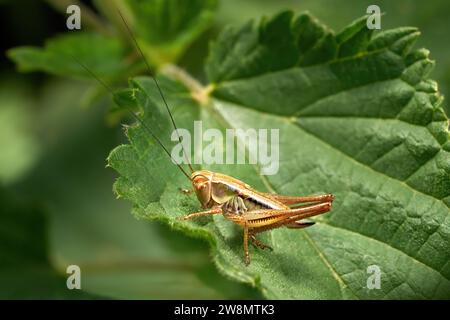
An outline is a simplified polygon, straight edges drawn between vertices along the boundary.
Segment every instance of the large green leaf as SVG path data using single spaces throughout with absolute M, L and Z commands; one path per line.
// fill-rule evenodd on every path
M 248 268 L 243 265 L 242 232 L 220 216 L 201 219 L 195 222 L 179 222 L 176 217 L 201 209 L 195 199 L 180 193 L 177 187 L 189 187 L 189 182 L 177 170 L 141 126 L 130 127 L 127 132 L 131 144 L 119 146 L 111 153 L 108 163 L 121 174 L 115 185 L 115 193 L 132 201 L 136 216 L 164 220 L 172 226 L 194 236 L 205 237 L 212 243 L 214 260 L 219 270 L 238 280 L 254 284 L 269 298 L 450 298 L 450 166 L 448 121 L 443 111 L 436 83 L 426 77 L 433 66 L 425 49 L 410 50 L 419 33 L 415 28 L 401 28 L 383 31 L 374 36 L 365 26 L 365 19 L 359 19 L 336 35 L 306 14 L 294 18 L 291 12 L 284 12 L 257 25 L 250 23 L 239 29 L 227 28 L 211 48 L 207 71 L 211 84 L 207 91 L 193 93 L 179 83 L 162 78 L 161 84 L 179 126 L 192 130 L 194 120 L 203 120 L 203 128 L 265 128 L 280 129 L 280 170 L 276 176 L 259 176 L 260 165 L 214 165 L 205 167 L 237 177 L 257 189 L 287 194 L 335 193 L 336 199 L 332 212 L 317 218 L 317 224 L 305 230 L 277 229 L 260 237 L 274 247 L 274 253 L 252 250 L 252 263 Z M 143 120 L 169 146 L 171 129 L 152 81 L 146 77 L 131 81 L 131 89 L 116 95 L 116 101 L 123 107 L 141 107 Z M 368 268 L 376 264 L 382 271 L 380 289 L 367 289 Z
M 375 2 L 384 14 L 381 19 L 382 30 L 403 25 L 410 25 L 418 27 L 422 34 L 418 42 L 420 46 L 424 46 L 432 52 L 433 58 L 439 63 L 439 67 L 433 70 L 432 77 L 439 82 L 439 90 L 444 96 L 448 96 L 450 92 L 450 58 L 450 42 L 442 41 L 446 36 L 446 32 L 450 27 L 450 20 L 445 17 L 450 4 L 445 0 L 438 0 L 430 2 L 403 0 L 392 1 L 388 0 L 379 0 Z M 273 1 L 249 0 L 245 1 L 239 0 L 228 0 L 222 2 L 217 15 L 219 23 L 225 24 L 242 22 L 262 14 L 271 14 L 277 12 L 281 9 L 288 7 L 295 10 L 300 10 L 305 8 L 324 21 L 330 26 L 343 26 L 350 20 L 366 11 L 369 6 L 375 4 L 372 0 L 346 0 L 344 4 L 338 6 L 330 5 L 330 0 L 307 0 L 299 1 L 295 0 Z M 442 107 L 447 111 L 447 116 L 450 115 L 450 105 L 446 104 Z M 239 10 L 234 9 L 239 5 Z

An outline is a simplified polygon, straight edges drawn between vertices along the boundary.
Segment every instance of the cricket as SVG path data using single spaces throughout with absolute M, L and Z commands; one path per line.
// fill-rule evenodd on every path
M 241 227 L 243 231 L 243 241 L 244 261 L 247 267 L 250 263 L 249 242 L 256 248 L 274 250 L 269 246 L 263 243 L 255 237 L 259 233 L 282 227 L 293 229 L 302 229 L 312 226 L 315 222 L 302 220 L 331 211 L 334 194 L 328 194 L 301 196 L 292 196 L 263 192 L 254 189 L 244 182 L 226 174 L 205 170 L 194 170 L 189 161 L 187 161 L 190 173 L 189 175 L 180 163 L 175 163 L 192 185 L 192 189 L 185 193 L 189 194 L 194 192 L 203 210 L 178 217 L 181 220 L 188 220 L 199 217 L 220 214 L 226 219 Z M 117 9 L 118 13 L 137 49 L 144 61 L 151 77 L 157 88 L 170 118 L 173 128 L 178 132 L 176 124 L 163 93 L 132 31 L 121 12 Z M 133 117 L 143 127 L 171 159 L 171 154 L 161 141 L 133 110 L 127 109 Z M 75 61 L 112 94 L 113 92 L 109 86 L 99 78 L 80 61 L 73 57 Z M 178 134 L 178 139 L 181 145 L 182 138 Z M 187 151 L 183 149 L 184 155 L 187 159 Z

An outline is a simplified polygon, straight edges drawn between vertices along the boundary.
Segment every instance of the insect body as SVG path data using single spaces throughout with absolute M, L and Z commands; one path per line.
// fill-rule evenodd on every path
M 193 188 L 202 207 L 209 210 L 186 215 L 181 219 L 186 220 L 196 217 L 217 214 L 221 214 L 227 219 L 243 227 L 244 231 L 243 244 L 246 264 L 250 264 L 250 257 L 248 247 L 249 239 L 253 245 L 262 249 L 271 248 L 257 240 L 255 234 L 284 226 L 291 228 L 304 228 L 315 224 L 311 222 L 300 222 L 299 220 L 317 215 L 329 211 L 334 198 L 333 194 L 301 197 L 280 195 L 256 191 L 242 181 L 226 175 L 206 170 L 192 172 L 191 177 Z M 291 208 L 290 206 L 302 203 L 312 203 L 312 204 Z
M 250 257 L 248 247 L 249 239 L 253 245 L 262 249 L 272 249 L 255 238 L 258 233 L 281 227 L 299 229 L 312 226 L 314 222 L 302 222 L 303 219 L 327 212 L 331 209 L 331 204 L 335 196 L 331 194 L 308 196 L 286 196 L 258 191 L 253 189 L 244 182 L 227 175 L 206 170 L 194 171 L 188 160 L 190 175 L 185 171 L 181 165 L 177 164 L 182 173 L 190 180 L 195 193 L 204 211 L 189 214 L 180 218 L 183 220 L 216 214 L 222 214 L 225 218 L 242 227 L 244 231 L 243 242 L 246 264 L 250 264 Z M 167 155 L 171 157 L 170 153 L 160 140 L 152 131 L 141 118 L 136 115 L 130 108 L 130 113 L 162 148 Z M 137 49 L 144 60 L 151 74 L 150 67 L 132 32 L 119 10 L 118 12 L 123 22 L 134 42 Z M 155 77 L 152 77 L 170 117 L 173 127 L 177 130 L 176 125 L 160 87 Z M 75 57 L 71 57 L 78 63 L 112 94 L 112 90 Z M 183 153 L 188 158 L 184 148 Z M 179 135 L 178 139 L 181 144 L 181 139 Z

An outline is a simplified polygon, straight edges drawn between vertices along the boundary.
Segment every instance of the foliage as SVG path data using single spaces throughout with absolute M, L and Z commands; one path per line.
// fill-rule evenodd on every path
M 450 298 L 450 148 L 448 122 L 436 83 L 428 77 L 434 65 L 427 49 L 412 49 L 420 31 L 411 27 L 385 29 L 375 34 L 366 28 L 364 16 L 336 33 L 306 13 L 296 16 L 288 11 L 237 27 L 226 27 L 213 41 L 204 67 L 208 83 L 204 86 L 169 63 L 183 62 L 184 55 L 204 56 L 189 50 L 212 24 L 217 1 L 129 0 L 114 1 L 126 18 L 151 67 L 160 72 L 159 81 L 179 127 L 192 129 L 194 120 L 202 120 L 204 128 L 260 128 L 280 130 L 280 170 L 276 176 L 260 176 L 260 165 L 214 165 L 205 167 L 240 178 L 259 190 L 297 195 L 331 192 L 336 195 L 333 211 L 316 219 L 317 225 L 306 230 L 277 229 L 260 237 L 274 248 L 274 252 L 251 250 L 252 262 L 248 268 L 243 265 L 242 231 L 219 216 L 181 223 L 176 217 L 201 209 L 195 198 L 179 192 L 178 187 L 190 187 L 188 182 L 139 124 L 127 128 L 128 143 L 113 149 L 107 163 L 120 174 L 114 186 L 115 194 L 131 201 L 137 221 L 122 217 L 127 205 L 117 205 L 107 190 L 112 178 L 106 173 L 98 171 L 107 153 L 116 143 L 111 130 L 102 127 L 102 115 L 93 108 L 83 116 L 73 114 L 76 99 L 83 94 L 83 89 L 56 86 L 43 104 L 57 106 L 56 117 L 42 118 L 47 134 L 30 159 L 9 181 L 16 181 L 40 159 L 34 171 L 18 188 L 21 194 L 49 202 L 52 214 L 51 248 L 44 242 L 46 221 L 41 210 L 17 208 L 8 202 L 0 237 L 15 245 L 16 251 L 8 251 L 0 276 L 18 290 L 8 297 L 36 297 L 39 293 L 18 286 L 16 268 L 20 263 L 35 281 L 34 267 L 38 265 L 54 284 L 40 297 L 66 297 L 59 289 L 64 280 L 61 270 L 75 259 L 86 271 L 86 290 L 100 296 L 150 298 L 225 298 L 258 297 L 253 290 L 223 278 L 212 269 L 203 242 L 184 237 L 177 230 L 191 237 L 206 239 L 211 247 L 213 260 L 220 273 L 258 288 L 268 298 L 370 299 L 375 298 Z M 145 66 L 114 7 L 108 1 L 96 0 L 101 29 L 61 34 L 48 40 L 43 48 L 26 46 L 12 49 L 7 53 L 21 71 L 42 71 L 54 75 L 93 79 L 77 61 L 82 62 L 100 78 L 115 85 L 143 72 Z M 112 110 L 140 109 L 139 117 L 170 147 L 172 127 L 152 79 L 140 76 L 130 79 L 130 88 L 116 92 L 114 99 L 118 106 Z M 378 265 L 382 270 L 381 290 L 369 290 L 366 286 L 369 265 Z M 19 133 L 24 145 L 38 141 L 26 131 L 10 130 Z M 11 228 L 30 237 L 17 240 L 9 232 Z M 153 223 L 147 226 L 144 219 L 160 220 L 172 229 Z M 36 252 L 38 258 L 26 260 L 23 251 Z M 0 163 L 1 169 L 12 167 L 9 159 Z M 19 112 L 7 117 L 29 119 Z M 109 273 L 100 275 L 105 266 Z
M 191 129 L 194 120 L 202 120 L 205 128 L 280 128 L 281 169 L 276 176 L 260 176 L 258 166 L 216 165 L 211 169 L 237 177 L 258 189 L 285 194 L 307 194 L 321 192 L 334 192 L 336 199 L 333 211 L 319 219 L 320 224 L 304 231 L 274 230 L 264 238 L 276 249 L 274 253 L 254 251 L 252 264 L 245 269 L 242 257 L 241 233 L 219 216 L 188 224 L 175 220 L 184 213 L 199 211 L 198 203 L 178 193 L 178 187 L 188 185 L 176 168 L 167 166 L 167 159 L 161 150 L 150 141 L 144 128 L 137 126 L 128 129 L 129 145 L 120 146 L 111 153 L 109 162 L 121 175 L 115 186 L 116 193 L 134 202 L 136 216 L 163 220 L 189 234 L 205 237 L 213 244 L 215 262 L 219 269 L 230 276 L 257 286 L 270 298 L 448 298 L 450 294 L 449 244 L 450 166 L 448 123 L 434 82 L 426 78 L 432 66 L 426 50 L 410 50 L 419 33 L 413 28 L 398 28 L 381 32 L 375 36 L 365 26 L 365 19 L 359 19 L 336 35 L 305 13 L 294 18 L 292 12 L 283 12 L 258 24 L 226 29 L 211 48 L 207 69 L 213 90 L 206 105 L 200 105 L 180 83 L 162 79 L 163 89 L 180 127 Z M 165 114 L 151 79 L 138 78 L 131 82 L 132 94 L 126 102 L 121 94 L 117 100 L 124 107 L 138 104 L 143 112 L 143 121 L 168 143 L 171 130 L 168 119 L 161 121 Z M 374 264 L 382 268 L 382 290 L 370 290 L 366 287 L 367 267 Z

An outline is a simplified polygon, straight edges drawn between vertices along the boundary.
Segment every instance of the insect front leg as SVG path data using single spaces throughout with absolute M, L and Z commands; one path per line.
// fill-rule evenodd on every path
M 215 207 L 211 209 L 206 211 L 198 212 L 189 214 L 182 217 L 180 217 L 177 219 L 183 220 L 187 220 L 198 217 L 202 216 L 206 216 L 215 214 L 219 214 L 222 213 L 222 209 L 219 207 Z

